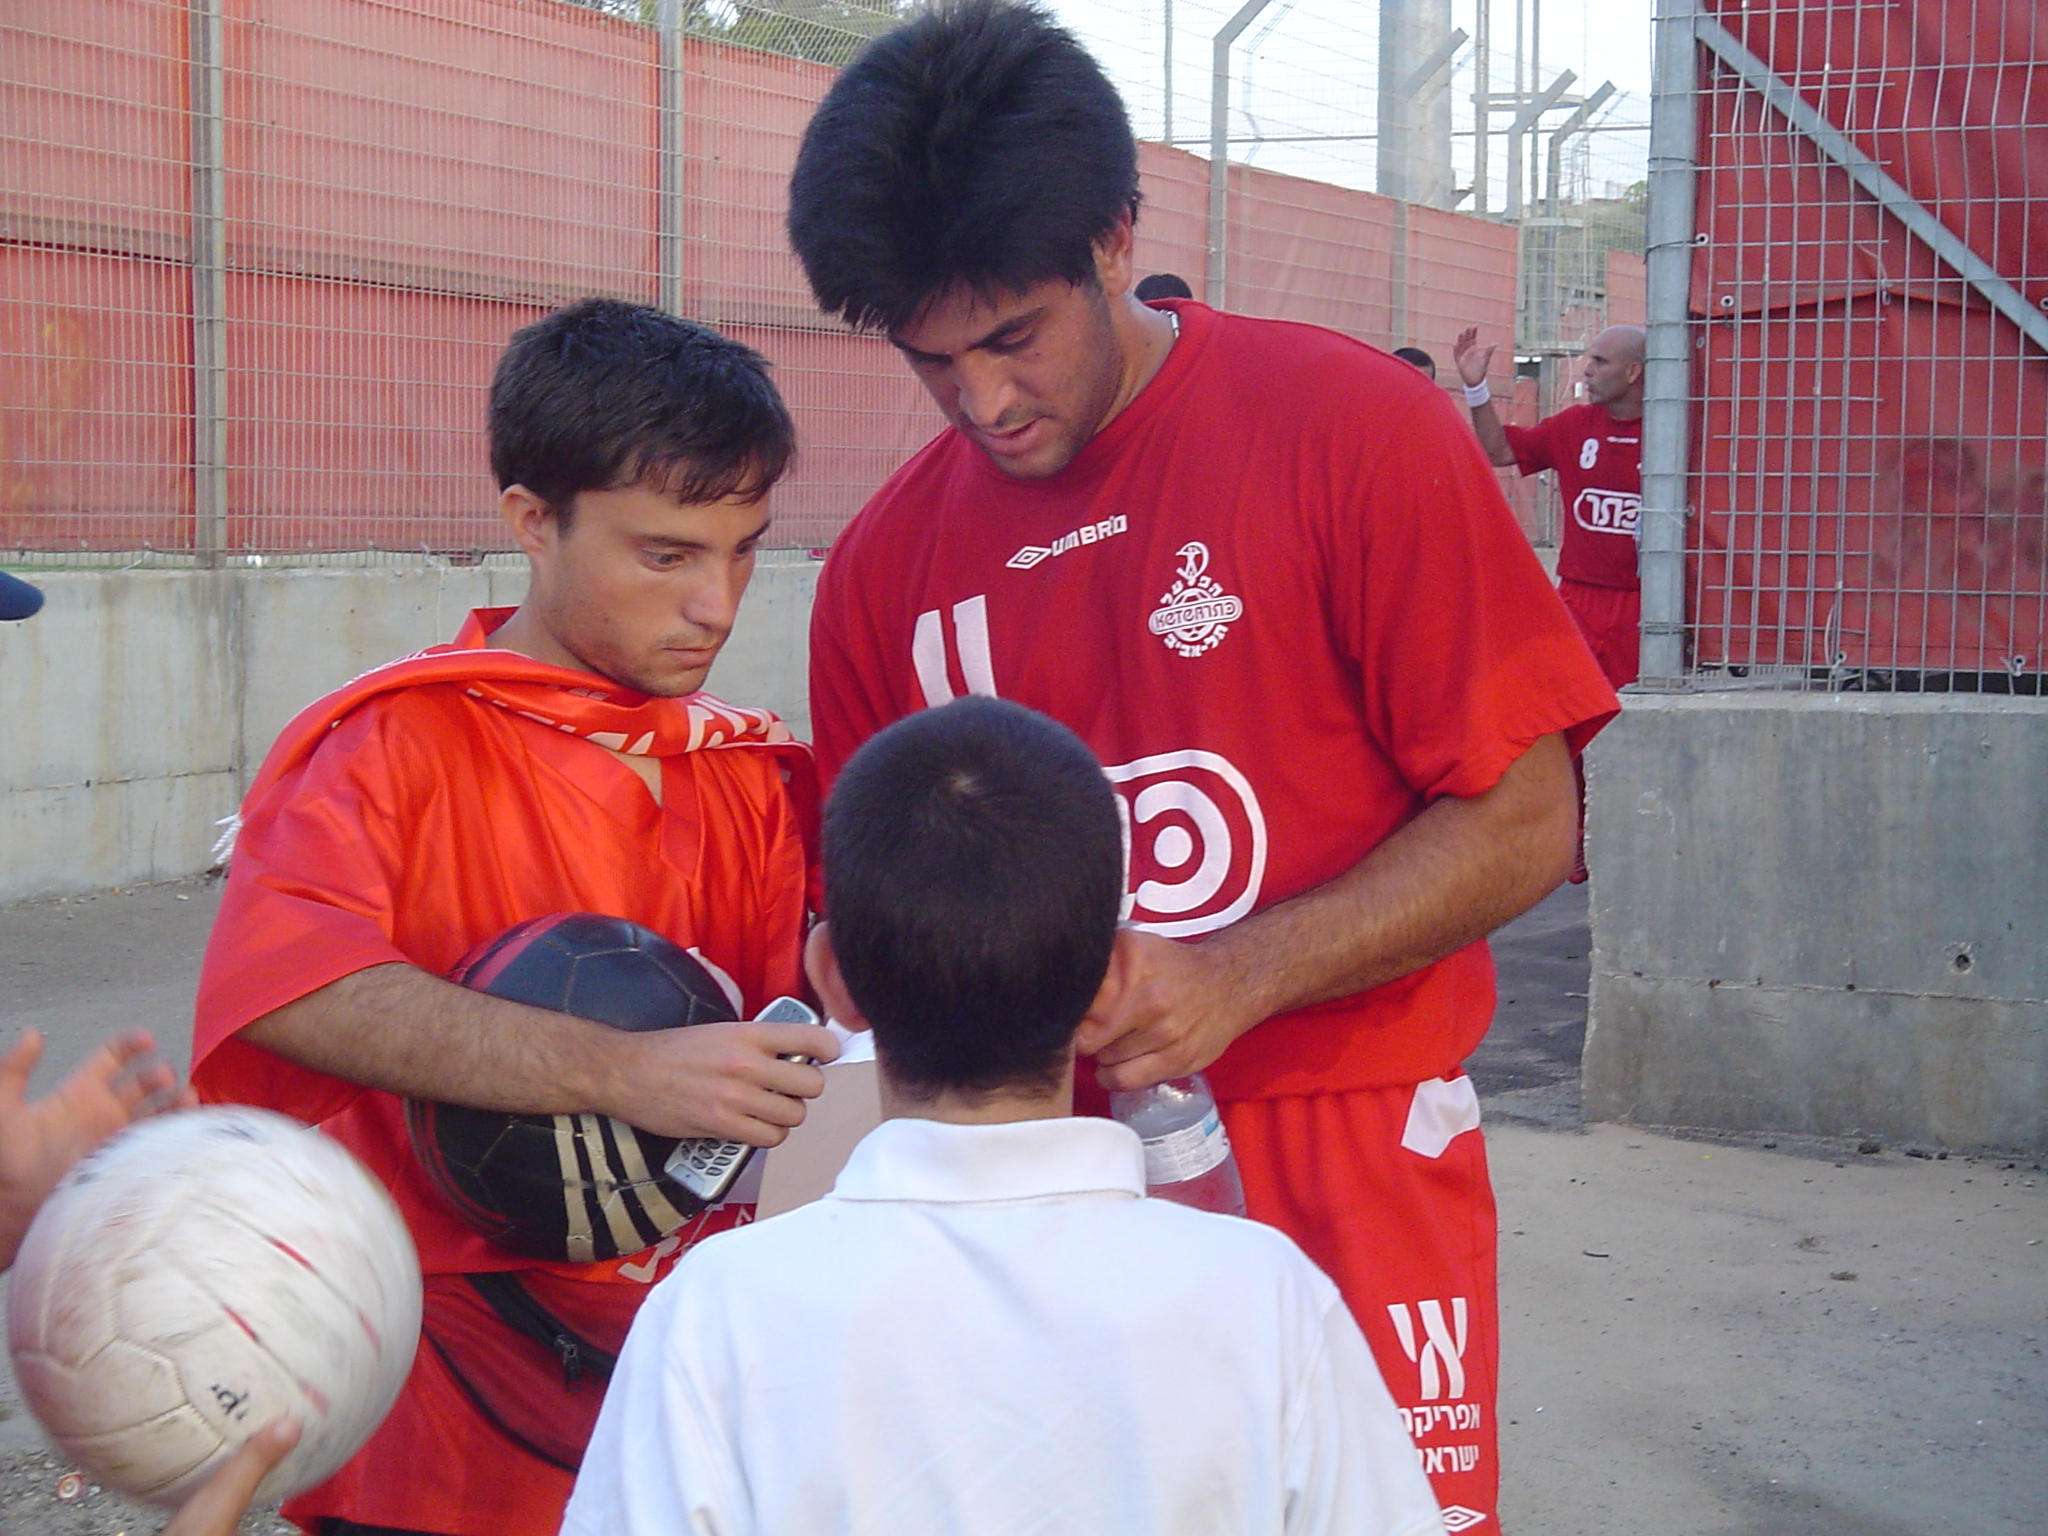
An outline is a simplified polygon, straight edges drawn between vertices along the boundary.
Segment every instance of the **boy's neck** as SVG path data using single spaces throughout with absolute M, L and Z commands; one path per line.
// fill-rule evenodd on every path
M 954 1124 L 1000 1124 L 1072 1116 L 1073 1072 L 1071 1061 L 1053 1089 L 1003 1089 L 990 1092 L 946 1091 L 932 1097 L 915 1097 L 898 1091 L 883 1062 L 879 1082 L 883 1118 L 918 1118 Z

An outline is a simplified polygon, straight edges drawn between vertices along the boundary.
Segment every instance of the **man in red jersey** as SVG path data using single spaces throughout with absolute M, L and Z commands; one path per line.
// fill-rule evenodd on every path
M 1236 1146 L 1252 1215 L 1282 1227 L 1336 1279 L 1371 1344 L 1454 1530 L 1490 1523 L 1496 1512 L 1494 1218 L 1474 1091 L 1460 1067 L 1492 1018 L 1492 968 L 1482 937 L 1553 888 L 1569 864 L 1573 823 L 1570 757 L 1616 706 L 1449 402 L 1410 366 L 1328 330 L 1226 315 L 1189 300 L 1140 305 L 1131 292 L 1137 154 L 1122 104 L 1091 58 L 1038 10 L 1004 0 L 954 0 L 876 41 L 842 74 L 809 126 L 792 181 L 789 232 L 821 307 L 889 337 L 952 423 L 880 490 L 834 547 L 822 573 L 812 629 L 812 709 L 826 774 L 890 720 L 968 692 L 1012 698 L 1062 720 L 1091 744 L 1119 792 L 1129 833 L 1128 921 L 1139 930 L 1139 979 L 1082 1026 L 1101 1087 L 1135 1087 L 1199 1069 L 1209 1072 Z
M 1492 403 L 1486 375 L 1496 346 L 1478 346 L 1476 326 L 1462 331 L 1453 348 L 1475 432 L 1494 465 L 1527 474 L 1555 471 L 1563 509 L 1557 571 L 1558 589 L 1611 683 L 1618 688 L 1634 681 L 1638 673 L 1640 594 L 1637 554 L 1645 333 L 1639 326 L 1619 325 L 1602 330 L 1588 345 L 1580 368 L 1585 400 L 1526 428 L 1502 424 Z
M 574 1328 L 590 1319 L 616 1334 L 686 1241 L 742 1214 L 718 1207 L 651 1250 L 597 1263 L 537 1263 L 491 1246 L 437 1198 L 407 1140 L 404 1095 L 517 1112 L 602 1112 L 658 1133 L 776 1144 L 824 1085 L 819 1069 L 782 1056 L 835 1057 L 829 1031 L 801 1026 L 735 1023 L 636 1035 L 467 990 L 442 979 L 467 952 L 521 920 L 586 910 L 637 921 L 696 953 L 726 980 L 743 1015 L 797 986 L 807 861 L 797 799 L 812 777 L 808 754 L 771 714 L 729 706 L 699 691 L 732 623 L 768 519 L 762 500 L 792 452 L 791 424 L 758 356 L 716 333 L 642 306 L 590 299 L 515 335 L 492 383 L 490 437 L 502 511 L 533 572 L 519 609 L 475 612 L 454 642 L 376 669 L 310 707 L 285 729 L 247 795 L 226 893 L 199 983 L 193 1081 L 204 1097 L 269 1105 L 318 1124 L 366 1160 L 404 1210 L 428 1281 L 427 1335 L 398 1404 L 368 1445 L 329 1482 L 287 1505 L 285 1514 L 319 1535 L 554 1536 L 574 1465 L 515 1433 L 522 1415 L 571 1422 L 563 1360 L 503 1324 L 457 1276 L 513 1270 L 528 1297 Z
M 1478 347 L 1476 327 L 1468 327 L 1454 342 L 1454 355 L 1476 435 L 1495 465 L 1529 475 L 1548 470 L 1556 472 L 1563 511 L 1557 570 L 1558 590 L 1610 683 L 1617 689 L 1635 681 L 1639 673 L 1640 587 L 1637 558 L 1645 331 L 1624 324 L 1603 329 L 1586 348 L 1580 373 L 1586 399 L 1525 429 L 1500 422 L 1485 377 L 1496 347 Z M 1580 884 L 1589 877 L 1584 855 L 1584 781 L 1576 763 L 1579 830 L 1570 880 Z

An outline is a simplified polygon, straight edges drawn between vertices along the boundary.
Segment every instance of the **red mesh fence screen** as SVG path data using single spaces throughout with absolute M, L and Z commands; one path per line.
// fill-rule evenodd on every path
M 775 540 L 799 548 L 826 544 L 874 487 L 940 425 L 935 411 L 886 344 L 819 318 L 782 237 L 784 190 L 799 134 L 833 75 L 826 65 L 685 36 L 674 86 L 673 269 L 663 292 L 662 40 L 653 27 L 559 0 L 220 0 L 218 63 L 196 41 L 194 7 L 165 0 L 67 0 L 63 7 L 14 8 L 0 26 L 0 351 L 0 550 L 254 554 L 375 550 L 462 553 L 504 548 L 480 432 L 485 386 L 508 334 L 562 302 L 592 292 L 676 305 L 765 352 L 797 417 L 803 453 L 775 497 Z M 1468 322 L 1506 340 L 1515 321 L 1515 237 L 1512 228 L 1275 173 L 1231 168 L 1229 307 L 1326 324 L 1386 347 L 1415 341 L 1447 364 L 1451 337 Z M 1143 270 L 1178 270 L 1201 294 L 1207 267 L 1207 162 L 1147 143 L 1138 255 Z M 202 144 L 208 72 L 219 89 L 219 312 L 225 379 L 219 458 L 225 493 L 208 533 L 199 352 L 207 248 L 195 193 L 209 174 Z M 1538 526 L 1537 492 L 1515 487 L 1526 526 Z
M 1714 0 L 1701 67 L 1699 254 L 1693 267 L 1695 467 L 1690 606 L 1694 667 L 1784 668 L 1801 675 L 1888 687 L 1962 674 L 1982 686 L 2037 687 L 2048 645 L 2048 10 L 1987 0 L 1812 5 Z

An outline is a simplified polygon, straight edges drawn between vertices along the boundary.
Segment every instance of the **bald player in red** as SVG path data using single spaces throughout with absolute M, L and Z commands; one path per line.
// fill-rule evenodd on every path
M 1329 330 L 1226 315 L 1188 300 L 1142 305 L 1131 292 L 1137 155 L 1123 106 L 1093 60 L 1039 10 L 998 0 L 939 7 L 877 41 L 840 76 L 809 127 L 792 181 L 789 232 L 822 308 L 887 336 L 951 423 L 879 491 L 829 554 L 812 629 L 812 707 L 821 767 L 829 777 L 871 733 L 905 714 L 969 693 L 1008 697 L 1058 718 L 1090 744 L 1119 792 L 1130 839 L 1127 919 L 1138 931 L 1138 982 L 1082 1025 L 1099 1087 L 1126 1088 L 1207 1069 L 1238 1152 L 1251 1215 L 1285 1229 L 1338 1283 L 1372 1347 L 1452 1530 L 1484 1528 L 1497 1518 L 1495 1229 L 1476 1095 L 1461 1067 L 1493 1015 L 1493 974 L 1483 935 L 1555 886 L 1572 857 L 1572 755 L 1616 706 L 1450 403 L 1409 365 Z
M 1557 587 L 1612 684 L 1618 688 L 1635 681 L 1638 671 L 1641 591 L 1637 557 L 1645 334 L 1641 327 L 1622 325 L 1603 329 L 1587 346 L 1579 371 L 1584 400 L 1526 428 L 1502 423 L 1492 402 L 1486 373 L 1497 347 L 1478 345 L 1476 326 L 1462 331 L 1453 348 L 1475 432 L 1493 464 L 1529 475 L 1552 470 L 1557 476 L 1562 511 Z
M 469 991 L 442 979 L 471 949 L 526 918 L 579 909 L 634 920 L 693 951 L 727 981 L 742 1017 L 798 986 L 813 778 L 808 751 L 767 711 L 736 708 L 699 691 L 729 631 L 769 517 L 762 500 L 790 458 L 793 431 L 759 356 L 715 333 L 644 306 L 590 299 L 515 335 L 491 388 L 491 444 L 502 513 L 531 565 L 531 588 L 518 609 L 474 612 L 453 642 L 374 670 L 310 707 L 285 729 L 250 790 L 197 1001 L 193 1083 L 206 1098 L 264 1104 L 316 1123 L 364 1158 L 404 1211 L 428 1280 L 427 1330 L 410 1379 L 382 1429 L 334 1479 L 287 1505 L 286 1514 L 317 1535 L 554 1536 L 578 1459 L 515 1436 L 520 1414 L 560 1427 L 595 1409 L 588 1381 L 573 1404 L 563 1361 L 507 1325 L 457 1276 L 513 1270 L 528 1296 L 573 1328 L 601 1327 L 616 1345 L 639 1302 L 689 1240 L 749 1213 L 720 1206 L 651 1250 L 596 1264 L 537 1263 L 490 1246 L 437 1199 L 407 1141 L 405 1095 L 508 1111 L 605 1113 L 660 1134 L 776 1144 L 824 1085 L 819 1068 L 783 1055 L 832 1060 L 837 1046 L 823 1028 L 751 1023 L 633 1034 Z
M 1557 589 L 1609 681 L 1617 690 L 1635 681 L 1639 672 L 1641 606 L 1638 558 L 1645 333 L 1641 327 L 1622 325 L 1605 328 L 1588 344 L 1581 363 L 1583 401 L 1525 428 L 1501 423 L 1485 376 L 1496 348 L 1478 346 L 1476 326 L 1462 331 L 1452 348 L 1475 433 L 1494 465 L 1528 474 L 1555 472 L 1563 512 L 1557 566 Z M 1584 778 L 1575 762 L 1579 828 L 1570 880 L 1582 884 L 1588 877 L 1584 851 Z

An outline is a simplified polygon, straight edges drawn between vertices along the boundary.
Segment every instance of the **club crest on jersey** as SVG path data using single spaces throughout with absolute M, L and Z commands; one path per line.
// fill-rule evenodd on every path
M 1242 616 L 1244 610 L 1241 598 L 1225 592 L 1218 581 L 1207 573 L 1209 550 L 1202 542 L 1189 542 L 1176 551 L 1182 560 L 1173 586 L 1160 598 L 1160 605 L 1148 618 L 1148 628 L 1181 656 L 1194 657 L 1213 649 L 1227 634 L 1230 624 Z

